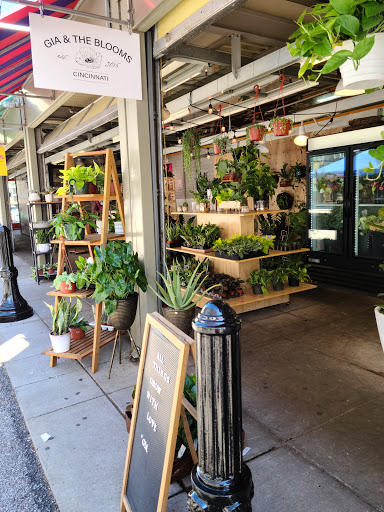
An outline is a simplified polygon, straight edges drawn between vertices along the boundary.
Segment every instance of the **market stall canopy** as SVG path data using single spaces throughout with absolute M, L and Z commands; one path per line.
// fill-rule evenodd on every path
M 6 97 L 3 93 L 10 94 L 21 88 L 25 80 L 32 71 L 31 45 L 29 33 L 29 13 L 39 13 L 39 4 L 36 0 L 36 8 L 25 6 L 11 9 L 0 15 L 0 101 Z M 49 10 L 48 5 L 69 8 L 74 8 L 78 2 L 77 0 L 44 0 L 44 16 L 65 17 L 65 14 Z M 11 29 L 5 28 L 5 24 L 14 26 Z M 17 26 L 23 29 L 17 30 Z

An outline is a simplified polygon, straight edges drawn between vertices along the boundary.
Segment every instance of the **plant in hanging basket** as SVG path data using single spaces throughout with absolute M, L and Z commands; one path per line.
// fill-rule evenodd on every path
M 294 170 L 291 166 L 288 170 L 287 168 L 289 164 L 288 163 L 284 163 L 282 168 L 280 171 L 280 186 L 283 187 L 288 187 L 292 185 L 292 180 L 294 177 Z
M 231 144 L 228 136 L 221 135 L 217 135 L 213 140 L 214 148 L 214 152 L 217 156 L 217 154 L 221 154 L 223 155 L 231 151 Z
M 290 209 L 293 205 L 294 201 L 294 199 L 292 195 L 286 192 L 284 192 L 277 195 L 276 201 L 279 208 L 279 209 L 284 210 Z
M 274 130 L 273 131 L 275 136 L 287 136 L 289 133 L 293 122 L 290 118 L 281 117 L 277 116 L 279 117 L 274 117 L 270 122 L 270 128 Z
M 191 169 L 192 157 L 196 158 L 195 159 L 196 165 L 196 172 L 200 172 L 201 167 L 200 156 L 201 147 L 200 142 L 200 135 L 196 130 L 192 129 L 184 132 L 182 136 L 182 143 L 183 165 L 184 171 L 190 180 L 191 178 Z
M 247 127 L 246 130 L 246 135 L 247 141 L 249 141 L 254 142 L 263 140 L 264 136 L 266 132 L 267 131 L 265 126 L 261 124 L 254 124 L 252 125 Z

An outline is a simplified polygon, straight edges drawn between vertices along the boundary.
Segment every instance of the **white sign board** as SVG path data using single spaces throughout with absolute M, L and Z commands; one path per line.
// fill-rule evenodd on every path
M 123 31 L 46 16 L 42 17 L 38 14 L 29 14 L 34 83 L 35 87 L 50 89 L 141 100 L 142 96 L 140 52 L 140 38 L 138 34 L 129 35 L 128 31 Z

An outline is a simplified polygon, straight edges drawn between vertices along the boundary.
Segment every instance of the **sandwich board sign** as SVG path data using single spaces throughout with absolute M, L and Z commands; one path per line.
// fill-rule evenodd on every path
M 133 411 L 123 483 L 120 512 L 165 512 L 166 510 L 180 416 L 182 412 L 183 393 L 190 347 L 194 344 L 193 340 L 173 326 L 157 313 L 147 315 L 142 347 Z
M 141 100 L 142 96 L 140 42 L 140 35 L 133 33 L 129 35 L 128 31 L 117 30 L 100 26 L 31 13 L 29 16 L 34 86 L 41 88 Z

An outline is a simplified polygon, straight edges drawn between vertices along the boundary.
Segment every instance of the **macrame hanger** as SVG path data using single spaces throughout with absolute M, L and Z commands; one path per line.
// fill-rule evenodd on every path
M 256 92 L 255 93 L 255 100 L 253 116 L 253 123 L 251 124 L 255 124 L 256 120 L 256 108 L 258 105 L 260 113 L 262 121 L 264 121 L 264 118 L 261 109 L 258 99 L 258 96 L 260 88 L 259 85 L 256 84 L 253 88 Z
M 277 110 L 280 97 L 282 100 L 283 114 L 285 118 L 285 108 L 283 90 L 284 82 L 285 78 L 283 74 L 282 73 L 279 77 L 279 81 L 281 82 L 280 87 L 279 94 L 277 100 L 275 109 L 274 114 L 274 119 L 276 116 Z
M 67 268 L 68 273 L 73 273 L 73 270 L 67 253 L 65 243 L 65 239 L 63 235 L 61 235 L 60 234 L 59 239 L 62 243 L 61 244 L 62 249 L 63 261 L 65 264 Z

